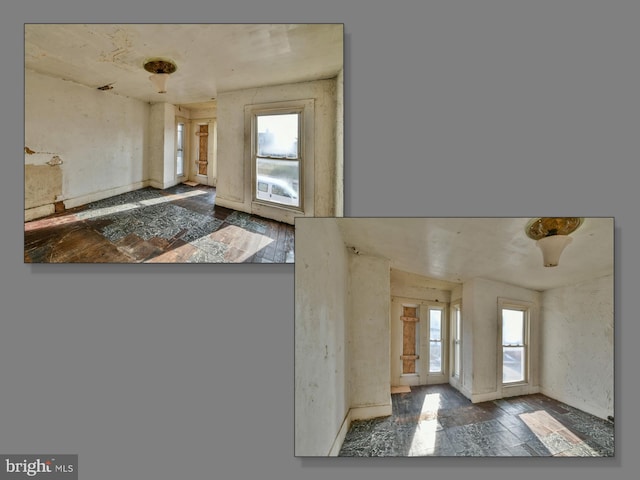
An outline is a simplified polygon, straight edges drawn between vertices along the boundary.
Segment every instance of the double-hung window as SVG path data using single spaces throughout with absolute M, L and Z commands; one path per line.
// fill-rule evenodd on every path
M 182 122 L 178 122 L 176 128 L 176 175 L 180 177 L 184 176 L 184 151 L 185 129 L 185 124 Z
M 303 117 L 301 108 L 289 110 L 265 112 L 256 114 L 254 118 L 255 125 L 254 132 L 254 158 L 255 176 L 253 190 L 255 200 L 302 209 L 302 185 L 302 147 L 301 134 L 303 126 Z M 265 184 L 269 188 L 265 192 Z
M 453 367 L 452 376 L 460 378 L 461 374 L 462 356 L 462 327 L 461 308 L 459 304 L 452 306 L 453 316 L 453 339 L 452 343 L 453 349 Z
M 250 167 L 250 182 L 245 185 L 251 188 L 252 211 L 264 216 L 279 215 L 289 220 L 301 214 L 314 217 L 315 205 L 314 155 L 315 147 L 315 99 L 301 99 L 278 102 L 246 105 L 245 110 L 245 158 Z M 274 207 L 282 211 L 274 214 Z
M 527 332 L 527 310 L 510 307 L 504 307 L 501 309 L 502 323 L 502 369 L 503 373 L 502 378 L 503 384 L 522 382 L 527 380 Z
M 429 315 L 429 373 L 444 373 L 443 330 L 444 309 L 439 307 L 428 307 Z

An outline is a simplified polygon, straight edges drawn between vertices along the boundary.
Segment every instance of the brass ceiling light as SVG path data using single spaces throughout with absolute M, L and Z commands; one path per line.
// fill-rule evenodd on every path
M 175 63 L 169 60 L 156 58 L 145 61 L 144 68 L 145 70 L 153 74 L 149 78 L 158 93 L 166 93 L 166 83 L 169 75 L 173 73 L 178 69 Z
M 539 217 L 531 220 L 526 224 L 525 231 L 527 236 L 535 240 L 537 246 L 541 249 L 543 256 L 543 263 L 545 267 L 554 267 L 558 265 L 560 255 L 566 246 L 573 240 L 569 235 L 582 225 L 584 219 L 579 217 Z

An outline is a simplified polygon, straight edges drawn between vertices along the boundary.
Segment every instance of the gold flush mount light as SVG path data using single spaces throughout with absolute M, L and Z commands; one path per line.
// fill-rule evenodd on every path
M 541 249 L 543 256 L 543 262 L 545 267 L 554 267 L 558 265 L 560 255 L 566 246 L 573 240 L 569 235 L 582 225 L 584 219 L 579 217 L 539 217 L 528 222 L 525 228 L 526 235 L 536 241 L 536 245 Z
M 152 74 L 149 78 L 158 93 L 166 93 L 166 83 L 169 75 L 173 73 L 178 69 L 175 63 L 169 60 L 156 58 L 145 61 L 144 69 Z

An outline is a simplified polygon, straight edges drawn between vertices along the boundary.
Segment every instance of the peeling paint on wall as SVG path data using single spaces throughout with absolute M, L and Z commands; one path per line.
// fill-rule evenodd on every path
M 62 193 L 62 171 L 60 166 L 36 165 L 27 164 L 25 167 L 25 209 L 33 208 L 45 205 L 54 204 Z

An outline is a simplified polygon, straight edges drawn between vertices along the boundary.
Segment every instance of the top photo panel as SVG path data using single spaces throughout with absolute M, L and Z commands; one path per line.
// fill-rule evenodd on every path
M 24 263 L 294 263 L 294 222 L 296 217 L 342 217 L 344 208 L 344 69 L 344 24 L 25 24 L 24 29 L 25 74 L 24 97 Z

